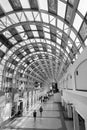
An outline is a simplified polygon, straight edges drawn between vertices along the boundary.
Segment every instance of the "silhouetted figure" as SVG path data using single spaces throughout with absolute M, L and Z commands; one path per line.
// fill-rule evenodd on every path
M 41 105 L 39 109 L 40 113 L 40 117 L 42 117 L 42 115 L 43 109 Z
M 34 121 L 36 121 L 36 119 L 37 113 L 35 109 L 33 113 Z

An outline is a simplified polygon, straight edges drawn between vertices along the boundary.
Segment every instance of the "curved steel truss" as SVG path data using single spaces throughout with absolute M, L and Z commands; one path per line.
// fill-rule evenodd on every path
M 64 73 L 65 73 L 69 65 L 73 63 L 78 57 L 78 55 L 82 52 L 84 48 L 87 44 L 87 39 L 86 41 L 87 35 L 87 19 L 86 8 L 85 3 L 86 5 L 86 0 L 84 0 L 84 7 L 82 7 L 82 0 L 2 0 L 4 1 L 0 1 L 0 73 L 1 71 L 0 80 L 0 84 L 2 88 L 5 87 L 11 83 L 13 85 L 14 81 L 19 79 L 17 78 L 24 77 L 28 80 L 34 82 L 38 81 L 39 82 L 49 82 L 53 79 L 58 80 L 58 76 L 59 77 Z

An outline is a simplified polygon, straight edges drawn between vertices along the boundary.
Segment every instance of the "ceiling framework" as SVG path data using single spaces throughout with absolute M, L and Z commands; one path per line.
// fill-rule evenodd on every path
M 18 78 L 23 77 L 27 78 L 27 80 L 34 82 L 38 81 L 39 82 L 49 82 L 53 80 L 57 80 L 66 72 L 69 65 L 74 63 L 73 62 L 78 58 L 78 55 L 82 52 L 84 48 L 87 44 L 87 16 L 85 6 L 84 8 L 84 12 L 82 12 L 81 8 L 82 0 L 25 0 L 3 0 L 5 1 L 0 1 L 0 73 L 1 71 L 0 80 L 0 84 L 2 88 L 6 86 L 8 81 L 8 87 L 10 83 L 14 83 L 14 79 L 18 80 Z

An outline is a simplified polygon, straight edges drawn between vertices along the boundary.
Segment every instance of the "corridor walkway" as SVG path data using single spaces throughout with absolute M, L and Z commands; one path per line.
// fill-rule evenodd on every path
M 60 101 L 60 96 L 58 93 L 56 94 L 50 98 L 47 102 L 42 104 L 44 110 L 41 118 L 40 115 L 40 114 L 38 110 L 40 105 L 41 104 L 37 104 L 37 108 L 36 106 L 37 112 L 37 117 L 36 121 L 34 121 L 32 111 L 21 117 L 16 118 L 9 122 L 10 123 L 5 124 L 3 128 L 0 129 L 3 130 L 49 130 L 47 129 L 52 130 L 73 130 L 72 123 L 69 122 L 69 124 L 64 120 L 63 111 L 61 107 L 61 105 L 59 101 Z

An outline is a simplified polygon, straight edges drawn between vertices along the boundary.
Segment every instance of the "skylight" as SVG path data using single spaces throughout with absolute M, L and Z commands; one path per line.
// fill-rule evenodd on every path
M 77 55 L 79 50 L 79 53 L 82 53 L 84 47 L 87 46 L 87 16 L 86 11 L 87 13 L 87 6 L 86 8 L 87 2 L 86 3 L 87 0 L 82 1 L 82 0 L 78 1 L 72 0 L 23 0 L 0 0 L 0 53 L 0 62 L 4 64 L 6 68 L 7 67 L 15 68 L 16 69 L 12 72 L 16 74 L 17 69 L 19 69 L 22 75 L 26 69 L 26 74 L 28 75 L 28 68 L 30 72 L 30 68 L 27 67 L 30 63 L 31 65 L 34 59 L 35 59 L 38 65 L 39 69 L 41 64 L 43 70 L 47 68 L 50 72 L 50 74 L 52 70 L 53 76 L 53 77 L 58 74 L 54 66 L 54 72 L 53 73 L 52 67 L 52 60 L 56 61 L 57 59 L 62 61 L 65 63 L 67 59 L 67 61 L 69 65 L 71 61 L 75 61 L 78 57 Z M 35 68 L 32 70 L 32 80 L 38 74 L 37 79 L 40 80 L 38 77 L 40 77 L 44 80 L 39 74 L 41 73 L 42 75 L 42 71 Z M 4 78 L 9 78 L 5 76 L 12 76 L 11 72 L 7 75 L 4 74 Z M 72 56 L 72 52 L 69 50 L 75 51 L 75 57 Z M 23 68 L 23 70 L 22 71 L 19 67 L 19 63 Z M 51 54 L 52 56 L 49 63 L 49 58 Z M 38 54 L 36 58 L 34 58 L 36 54 Z M 60 65 L 58 65 L 57 68 L 60 68 Z M 42 63 L 38 64 L 40 60 Z M 23 58 L 25 60 L 25 64 L 23 60 Z M 36 72 L 33 70 L 35 69 L 37 71 Z M 36 73 L 37 74 L 35 76 L 34 72 Z M 36 66 L 34 62 L 33 64 L 35 66 Z M 1 84 L 1 79 L 0 81 L 0 86 Z M 66 68 L 66 65 L 63 67 Z M 60 75 L 62 72 L 61 70 Z M 19 51 L 22 50 L 24 51 Z M 43 57 L 44 54 L 44 59 Z

